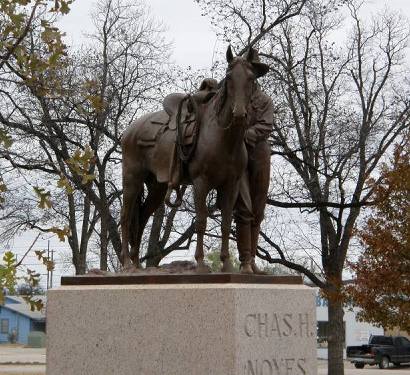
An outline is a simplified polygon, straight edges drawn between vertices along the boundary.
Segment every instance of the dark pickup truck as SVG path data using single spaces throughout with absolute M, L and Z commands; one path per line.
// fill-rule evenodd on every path
M 410 342 L 407 338 L 400 336 L 382 336 L 376 335 L 370 337 L 369 344 L 360 346 L 348 346 L 346 350 L 347 360 L 353 363 L 356 368 L 363 368 L 365 364 L 372 365 L 378 365 L 381 369 L 385 369 L 389 367 L 389 363 L 391 362 L 398 367 L 402 363 L 406 363 L 410 362 Z

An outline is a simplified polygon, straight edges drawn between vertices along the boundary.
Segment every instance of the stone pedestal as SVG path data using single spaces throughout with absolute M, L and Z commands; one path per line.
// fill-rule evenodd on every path
M 65 286 L 48 291 L 47 316 L 47 375 L 260 375 L 317 375 L 316 344 L 315 296 L 313 289 L 300 285 L 226 283 L 222 284 L 196 283 L 192 284 L 132 285 L 87 285 Z

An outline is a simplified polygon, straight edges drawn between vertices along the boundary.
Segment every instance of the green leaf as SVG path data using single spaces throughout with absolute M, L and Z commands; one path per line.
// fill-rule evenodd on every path
M 10 251 L 6 251 L 4 254 L 3 259 L 4 265 L 5 263 L 6 268 L 10 268 L 15 266 L 16 264 L 16 259 L 14 254 Z
M 10 148 L 13 142 L 12 143 L 12 139 L 4 130 L 0 129 L 0 143 L 2 143 L 6 149 Z
M 0 265 L 0 288 L 1 292 L 5 287 L 12 293 L 14 293 L 17 282 L 17 261 L 15 255 L 10 251 L 6 251 L 3 256 L 2 261 L 2 265 Z

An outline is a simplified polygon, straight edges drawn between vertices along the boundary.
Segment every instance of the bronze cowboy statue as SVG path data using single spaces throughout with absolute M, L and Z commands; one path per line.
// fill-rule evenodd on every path
M 245 57 L 234 57 L 229 46 L 227 53 L 228 68 L 225 77 L 218 86 L 215 80 L 210 79 L 204 80 L 198 93 L 191 95 L 173 94 L 164 99 L 164 110 L 148 114 L 135 121 L 122 136 L 123 164 L 123 207 L 121 216 L 122 236 L 122 261 L 124 266 L 139 265 L 139 250 L 142 234 L 148 220 L 164 199 L 169 205 L 178 205 L 181 201 L 179 184 L 193 184 L 196 219 L 197 242 L 195 256 L 198 272 L 208 272 L 204 262 L 203 241 L 207 218 L 206 198 L 210 190 L 216 189 L 218 206 L 221 210 L 222 220 L 222 237 L 221 258 L 223 272 L 232 272 L 232 266 L 229 256 L 229 236 L 234 208 L 238 234 L 238 245 L 241 263 L 241 272 L 246 273 L 258 272 L 254 261 L 260 222 L 263 216 L 269 182 L 269 162 L 270 152 L 266 140 L 272 126 L 273 113 L 271 100 L 259 89 L 256 79 L 267 73 L 268 66 L 260 62 L 256 51 L 250 48 Z M 177 197 L 175 202 L 171 203 L 171 193 L 175 189 Z M 148 193 L 143 201 L 145 183 Z

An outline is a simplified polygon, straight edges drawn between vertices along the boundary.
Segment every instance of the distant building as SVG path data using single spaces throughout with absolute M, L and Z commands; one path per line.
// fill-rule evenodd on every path
M 367 344 L 368 340 L 371 335 L 383 335 L 384 331 L 383 329 L 370 324 L 357 321 L 356 316 L 359 310 L 358 308 L 344 308 L 344 358 L 346 358 L 346 351 L 345 353 L 346 346 L 356 346 Z M 318 358 L 327 359 L 327 350 L 328 342 L 327 344 L 328 330 L 328 301 L 317 294 L 316 299 L 317 335 L 317 346 Z
M 402 336 L 407 337 L 410 341 L 410 332 L 403 331 L 398 328 L 393 328 L 395 329 L 386 329 L 385 331 L 385 335 L 392 336 Z
M 0 343 L 10 342 L 10 336 L 15 334 L 16 342 L 22 344 L 27 344 L 30 331 L 38 331 L 45 332 L 45 311 L 31 311 L 30 306 L 22 297 L 16 296 L 5 296 L 5 303 L 0 306 Z M 45 302 L 45 296 L 37 297 L 40 298 Z

